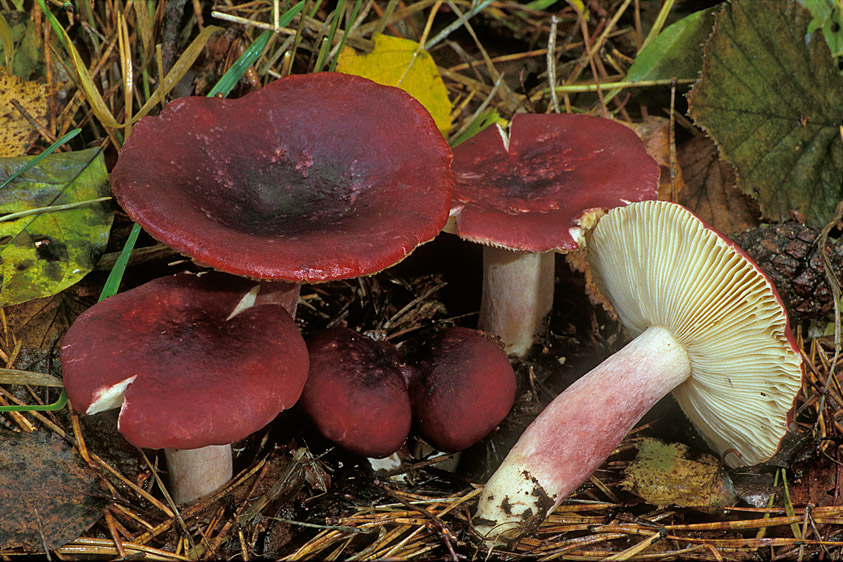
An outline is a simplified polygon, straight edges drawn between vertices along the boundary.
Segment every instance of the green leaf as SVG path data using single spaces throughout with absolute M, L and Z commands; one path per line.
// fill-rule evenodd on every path
M 638 53 L 635 60 L 628 70 L 626 80 L 633 82 L 648 80 L 671 79 L 692 79 L 697 77 L 702 67 L 702 45 L 710 34 L 713 21 L 713 15 L 716 7 L 696 12 L 665 28 L 654 40 Z
M 25 79 L 32 79 L 44 77 L 46 70 L 43 40 L 43 35 L 38 32 L 28 11 L 4 11 L 0 13 L 6 23 L 7 30 L 3 31 L 0 23 L 0 66 L 6 66 L 8 56 L 12 56 L 12 73 Z M 58 45 L 53 35 L 51 42 L 51 47 Z
M 692 117 L 719 144 L 722 154 L 737 170 L 739 188 L 758 199 L 763 215 L 770 220 L 784 220 L 796 213 L 804 216 L 810 226 L 821 227 L 832 219 L 836 203 L 843 198 L 843 144 L 840 127 L 843 122 L 843 81 L 823 36 L 807 31 L 813 16 L 794 0 L 775 2 L 757 2 L 750 0 L 735 0 L 716 15 L 714 30 L 705 47 L 702 77 L 689 96 Z
M 107 172 L 100 149 L 52 154 L 0 190 L 0 306 L 20 303 L 55 294 L 77 282 L 93 268 L 105 248 L 113 216 L 110 205 L 101 199 L 108 195 Z M 30 158 L 0 158 L 0 183 L 28 163 Z
M 450 142 L 451 147 L 454 148 L 493 124 L 499 124 L 504 127 L 508 124 L 507 120 L 502 117 L 496 108 L 492 107 L 484 111 L 473 120 L 467 128 L 454 138 Z
M 843 17 L 841 17 L 841 7 L 838 3 L 838 0 L 799 0 L 800 3 L 811 12 L 814 17 L 808 29 L 809 33 L 814 33 L 817 29 L 821 29 L 833 55 L 837 57 L 843 55 Z

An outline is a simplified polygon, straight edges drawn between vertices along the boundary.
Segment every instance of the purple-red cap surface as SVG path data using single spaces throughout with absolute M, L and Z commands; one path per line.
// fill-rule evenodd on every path
M 410 386 L 416 429 L 424 438 L 438 449 L 445 451 L 457 451 L 465 449 L 479 441 L 489 433 L 506 417 L 514 402 L 516 387 L 515 374 L 503 349 L 480 332 L 462 327 L 453 327 L 442 331 L 433 342 L 418 365 Z
M 512 120 L 507 147 L 505 133 L 497 126 L 491 126 L 455 148 L 453 168 L 455 183 L 451 213 L 455 221 L 455 233 L 464 239 L 518 251 L 538 252 L 576 250 L 579 246 L 575 235 L 581 217 L 590 210 L 606 210 L 635 201 L 656 199 L 658 189 L 659 166 L 647 153 L 643 143 L 631 129 L 609 119 L 573 114 L 516 114 Z
M 253 283 L 227 275 L 214 273 L 205 275 L 181 274 L 161 278 L 111 297 L 91 307 L 77 318 L 62 340 L 61 358 L 65 388 L 74 409 L 89 414 L 122 405 L 118 428 L 125 438 L 137 447 L 190 449 L 235 442 L 262 428 L 280 412 L 292 406 L 299 397 L 308 373 L 307 348 L 291 317 L 280 305 L 269 304 L 247 308 L 228 320 L 229 315 Z
M 309 339 L 307 343 L 311 361 L 309 377 L 300 401 L 302 407 L 323 435 L 347 450 L 367 457 L 385 457 L 396 451 L 404 442 L 410 431 L 412 417 L 408 392 L 398 351 L 392 344 L 372 339 L 347 328 L 330 328 Z
M 123 209 L 152 235 L 179 252 L 215 269 L 255 279 L 317 282 L 376 273 L 401 260 L 418 245 L 436 237 L 447 221 L 453 184 L 450 168 L 452 153 L 426 109 L 404 91 L 359 77 L 335 73 L 319 73 L 285 77 L 239 99 L 190 97 L 174 101 L 158 116 L 141 119 L 123 148 L 111 176 L 112 190 Z

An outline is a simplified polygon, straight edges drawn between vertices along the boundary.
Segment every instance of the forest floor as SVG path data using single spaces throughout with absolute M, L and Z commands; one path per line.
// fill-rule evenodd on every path
M 529 536 L 490 552 L 472 528 L 472 514 L 482 485 L 529 422 L 567 385 L 629 341 L 618 323 L 588 297 L 583 276 L 559 254 L 554 308 L 541 342 L 529 357 L 513 362 L 518 380 L 516 406 L 496 431 L 462 454 L 438 455 L 412 435 L 401 452 L 402 465 L 377 472 L 368 460 L 343 451 L 320 436 L 296 409 L 285 412 L 264 430 L 235 445 L 235 479 L 221 491 L 180 509 L 169 503 L 158 486 L 159 457 L 129 446 L 116 430 L 116 411 L 83 417 L 69 410 L 0 413 L 0 436 L 40 433 L 94 478 L 73 514 L 46 515 L 36 539 L 0 539 L 0 559 L 46 554 L 57 559 L 244 560 L 517 560 L 674 560 L 839 559 L 843 548 L 841 387 L 834 377 L 834 318 L 827 314 L 793 327 L 806 362 L 806 382 L 797 400 L 791 433 L 771 463 L 741 470 L 725 470 L 670 397 L 653 408 L 592 477 Z M 581 2 L 349 1 L 305 1 L 302 12 L 275 33 L 227 94 L 236 98 L 284 76 L 329 69 L 342 41 L 358 50 L 370 49 L 377 30 L 425 44 L 442 77 L 453 107 L 449 141 L 466 131 L 490 108 L 505 120 L 517 112 L 574 111 L 612 117 L 633 124 L 662 168 L 661 198 L 682 202 L 729 234 L 761 225 L 755 202 L 734 190 L 734 173 L 686 115 L 687 83 L 601 91 L 599 84 L 620 81 L 660 14 L 660 2 L 600 0 Z M 0 11 L 12 27 L 22 26 L 31 45 L 31 79 L 48 85 L 54 97 L 26 151 L 33 156 L 76 127 L 82 130 L 63 150 L 102 147 L 109 169 L 116 161 L 126 130 L 107 123 L 106 112 L 121 125 L 157 95 L 163 73 L 175 68 L 166 99 L 207 94 L 236 60 L 293 2 L 128 1 L 46 3 L 75 46 L 80 60 L 70 57 L 37 2 L 0 1 Z M 346 326 L 410 349 L 448 325 L 476 325 L 481 275 L 481 249 L 444 233 L 394 267 L 371 277 L 303 286 L 297 320 L 305 338 L 332 326 Z M 95 302 L 130 233 L 132 221 L 118 209 L 106 252 L 92 272 L 61 294 L 3 308 L 0 353 L 7 368 L 61 376 L 57 342 L 76 316 Z M 122 290 L 196 265 L 142 233 L 124 274 Z M 642 443 L 675 443 L 676 470 L 656 473 L 660 491 L 642 491 L 633 468 Z M 6 384 L 0 388 L 0 405 L 50 403 L 58 398 L 58 388 Z M 27 504 L 44 514 L 49 499 L 71 494 L 65 480 L 33 493 Z M 659 27 L 717 3 L 685 1 L 673 7 Z M 85 66 L 101 99 L 93 99 L 73 69 Z M 75 535 L 50 536 L 47 523 Z M 572 87 L 551 95 L 549 81 Z M 689 493 L 688 480 L 705 480 Z

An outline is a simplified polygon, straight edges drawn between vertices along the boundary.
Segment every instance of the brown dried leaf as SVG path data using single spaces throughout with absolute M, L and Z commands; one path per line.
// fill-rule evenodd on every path
M 64 441 L 54 434 L 36 432 L 19 434 L 5 433 L 0 437 L 0 549 L 22 549 L 29 552 L 44 552 L 45 548 L 53 550 L 78 537 L 101 517 L 103 509 L 109 502 L 105 489 L 98 477 L 89 470 L 78 455 Z
M 717 147 L 707 136 L 697 136 L 679 147 L 677 156 L 680 166 L 684 172 L 685 186 L 679 193 L 678 202 L 690 209 L 704 221 L 726 234 L 742 231 L 757 226 L 760 218 L 760 210 L 756 201 L 736 188 L 736 175 L 733 167 L 725 161 L 720 159 Z
M 660 506 L 674 505 L 682 507 L 721 507 L 735 504 L 736 498 L 731 481 L 716 458 L 707 454 L 694 454 L 688 446 L 678 443 L 665 443 L 655 439 L 645 438 L 637 443 L 638 452 L 635 459 L 624 471 L 625 477 L 621 484 L 623 488 L 634 493 L 647 502 Z
M 22 304 L 5 307 L 5 312 L 10 333 L 14 335 L 15 341 L 22 341 L 24 346 L 44 350 L 48 350 L 67 329 L 78 314 L 84 310 L 85 306 L 74 298 L 72 291 L 45 298 L 37 299 Z
M 659 200 L 675 200 L 674 194 L 680 193 L 684 186 L 681 166 L 675 162 L 675 177 L 672 179 L 670 159 L 670 121 L 666 118 L 648 115 L 640 122 L 626 124 L 635 131 L 644 143 L 648 154 L 656 160 L 660 167 L 659 188 Z
M 812 504 L 816 506 L 832 505 L 834 500 L 834 494 L 837 478 L 837 466 L 822 456 L 805 464 L 804 468 L 794 480 L 790 487 L 790 498 L 793 504 L 798 505 Z
M 33 82 L 28 82 L 16 76 L 6 74 L 0 69 L 0 157 L 12 157 L 24 155 L 29 147 L 38 137 L 37 131 L 13 104 L 13 100 L 17 101 L 35 120 L 46 122 L 50 98 L 52 94 L 49 86 Z
M 647 151 L 661 166 L 669 166 L 669 120 L 661 117 L 648 115 L 640 122 L 624 123 L 636 132 L 644 143 Z

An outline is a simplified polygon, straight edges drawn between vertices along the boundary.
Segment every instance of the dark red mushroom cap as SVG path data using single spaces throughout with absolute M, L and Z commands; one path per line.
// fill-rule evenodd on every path
M 457 451 L 465 449 L 478 442 L 489 433 L 506 417 L 514 402 L 516 387 L 515 375 L 507 356 L 500 346 L 477 331 L 461 327 L 452 327 L 441 332 L 429 347 L 424 359 L 419 362 L 410 389 L 416 429 L 431 444 L 441 451 Z
M 258 430 L 298 400 L 308 372 L 307 348 L 291 317 L 280 305 L 268 304 L 249 308 L 229 319 L 227 318 L 252 284 L 245 280 L 217 273 L 204 275 L 180 274 L 155 280 L 102 301 L 79 316 L 62 340 L 61 357 L 65 389 L 74 408 L 89 414 L 122 405 L 118 428 L 128 441 L 138 447 L 190 449 L 232 443 Z
M 403 444 L 411 429 L 412 417 L 409 398 L 398 351 L 392 344 L 384 341 L 377 341 L 347 328 L 330 328 L 308 340 L 307 344 L 311 360 L 309 377 L 300 400 L 301 406 L 323 435 L 346 450 L 368 457 L 384 457 L 393 453 Z
M 376 273 L 401 260 L 418 245 L 435 237 L 447 221 L 453 184 L 450 149 L 424 107 L 399 88 L 383 86 L 363 78 L 335 73 L 320 73 L 285 77 L 239 99 L 190 97 L 174 101 L 158 116 L 141 119 L 123 148 L 110 178 L 115 196 L 127 213 L 153 236 L 180 252 L 216 269 L 246 277 L 301 282 L 317 282 Z
M 464 239 L 518 251 L 538 252 L 576 250 L 579 246 L 575 234 L 581 217 L 589 210 L 614 208 L 630 202 L 657 198 L 659 166 L 647 153 L 640 138 L 628 127 L 605 118 L 568 114 L 516 114 L 512 119 L 507 147 L 506 134 L 497 126 L 490 127 L 455 148 L 453 168 L 455 183 L 452 206 L 455 233 Z

